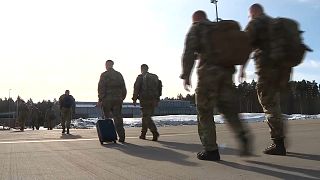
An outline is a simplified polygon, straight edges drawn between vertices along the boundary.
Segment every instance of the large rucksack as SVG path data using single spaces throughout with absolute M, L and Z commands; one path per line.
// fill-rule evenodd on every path
M 146 73 L 146 74 L 142 76 L 142 84 L 141 91 L 142 91 L 140 95 L 142 99 L 159 99 L 162 93 L 162 84 L 161 80 L 159 80 L 158 76 L 154 74 L 150 73 Z
M 281 66 L 289 67 L 293 67 L 299 65 L 303 60 L 306 51 L 313 51 L 305 45 L 301 36 L 302 32 L 299 28 L 299 24 L 295 21 L 291 19 L 287 18 L 275 18 L 270 21 L 269 25 L 270 49 L 270 57 L 273 62 Z
M 218 65 L 227 67 L 237 65 L 241 65 L 245 64 L 248 59 L 252 49 L 250 44 L 249 37 L 246 32 L 242 31 L 241 30 L 239 23 L 233 20 L 224 20 L 212 23 L 209 32 L 210 39 L 209 44 L 209 51 L 212 56 L 212 63 Z

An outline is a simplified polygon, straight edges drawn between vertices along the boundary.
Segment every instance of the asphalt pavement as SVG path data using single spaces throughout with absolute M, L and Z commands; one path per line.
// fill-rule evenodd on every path
M 307 179 L 320 179 L 320 120 L 297 120 L 288 122 L 286 143 L 288 152 L 287 156 L 274 156 L 262 154 L 262 150 L 270 144 L 269 134 L 267 124 L 262 122 L 249 123 L 253 139 L 254 155 L 250 157 L 239 157 L 238 144 L 227 124 L 217 124 L 217 135 L 221 158 L 220 162 L 201 161 L 196 158 L 196 152 L 203 150 L 197 132 L 197 126 L 181 126 L 159 127 L 160 137 L 158 142 L 151 141 L 152 137 L 150 133 L 146 140 L 138 139 L 140 128 L 126 128 L 126 143 L 112 143 L 101 145 L 97 137 L 96 129 L 71 129 L 71 135 L 61 135 L 61 130 L 57 129 L 51 130 L 34 130 L 28 129 L 23 132 L 12 130 L 0 130 L 0 179 L 19 179 L 23 180 L 34 179 L 62 179 L 88 180 L 93 179 L 144 179 L 148 180 L 155 179 L 179 179 L 183 180 L 192 179 L 200 180 L 213 179 Z

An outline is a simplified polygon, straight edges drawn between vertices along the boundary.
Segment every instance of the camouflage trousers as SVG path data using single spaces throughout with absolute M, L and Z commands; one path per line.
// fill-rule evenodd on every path
M 25 124 L 26 120 L 28 117 L 28 112 L 22 111 L 23 112 L 19 112 L 18 120 L 18 124 L 20 128 L 21 131 L 22 129 L 22 132 L 25 128 Z
M 290 78 L 291 68 L 286 69 L 274 68 L 265 68 L 257 72 L 258 76 L 257 87 L 256 86 L 258 99 L 266 116 L 266 120 L 270 129 L 271 140 L 279 139 L 283 139 L 285 136 L 285 125 L 284 118 L 282 115 L 280 104 L 280 93 L 287 85 Z
M 198 125 L 198 130 L 199 136 L 203 146 L 206 151 L 212 151 L 218 149 L 216 133 L 216 128 L 214 120 L 214 107 L 216 106 L 218 110 L 224 117 L 238 138 L 242 135 L 247 133 L 243 123 L 240 121 L 236 104 L 235 89 L 233 85 L 232 76 L 233 72 L 224 71 L 223 69 L 219 70 L 216 70 L 211 73 L 204 76 L 199 76 L 198 84 L 196 90 L 196 101 L 198 116 L 197 115 Z
M 72 116 L 72 108 L 68 108 L 62 107 L 61 110 L 61 123 L 62 129 L 66 129 L 64 128 L 70 129 L 70 125 Z
M 152 116 L 153 116 L 156 103 L 156 101 L 152 100 L 149 100 L 145 101 L 140 101 L 140 103 L 142 114 L 142 128 L 141 132 L 144 133 L 146 133 L 148 129 L 149 128 L 151 132 L 157 132 L 157 128 L 153 120 L 152 121 Z
M 110 118 L 113 116 L 115 127 L 120 140 L 125 138 L 125 130 L 123 126 L 122 109 L 122 105 L 123 101 L 121 100 L 103 100 L 103 110 L 105 118 Z
M 52 119 L 48 118 L 47 121 L 47 128 L 48 130 L 52 130 L 53 128 L 53 126 L 55 119 Z

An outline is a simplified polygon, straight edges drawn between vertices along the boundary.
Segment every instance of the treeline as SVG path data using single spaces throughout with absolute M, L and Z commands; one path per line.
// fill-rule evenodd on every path
M 281 108 L 283 113 L 288 114 L 320 114 L 320 86 L 315 81 L 311 82 L 309 81 L 303 80 L 301 81 L 289 81 L 287 89 L 281 92 Z M 256 92 L 256 82 L 252 81 L 251 83 L 245 82 L 242 83 L 237 86 L 235 84 L 237 97 L 237 103 L 239 108 L 239 112 L 256 113 L 262 112 L 262 109 L 259 103 Z M 195 94 L 187 94 L 185 97 L 180 94 L 175 98 L 166 98 L 164 99 L 179 100 L 186 100 L 195 103 Z

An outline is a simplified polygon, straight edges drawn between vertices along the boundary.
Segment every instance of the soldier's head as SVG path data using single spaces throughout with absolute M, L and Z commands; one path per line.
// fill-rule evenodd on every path
M 109 69 L 113 68 L 114 62 L 111 60 L 107 60 L 105 64 L 106 70 L 110 70 Z
M 264 10 L 262 6 L 263 5 L 261 5 L 257 3 L 256 3 L 252 5 L 251 5 L 249 9 L 249 18 L 253 19 L 254 18 L 261 16 L 263 13 L 264 15 Z
M 207 19 L 207 16 L 205 12 L 201 10 L 197 10 L 199 11 L 194 12 L 192 16 L 192 21 L 193 23 L 202 21 Z
M 145 73 L 148 72 L 148 68 L 149 69 L 147 64 L 142 64 L 141 67 L 141 73 Z
M 65 95 L 69 95 L 70 93 L 70 91 L 69 90 L 65 90 Z

